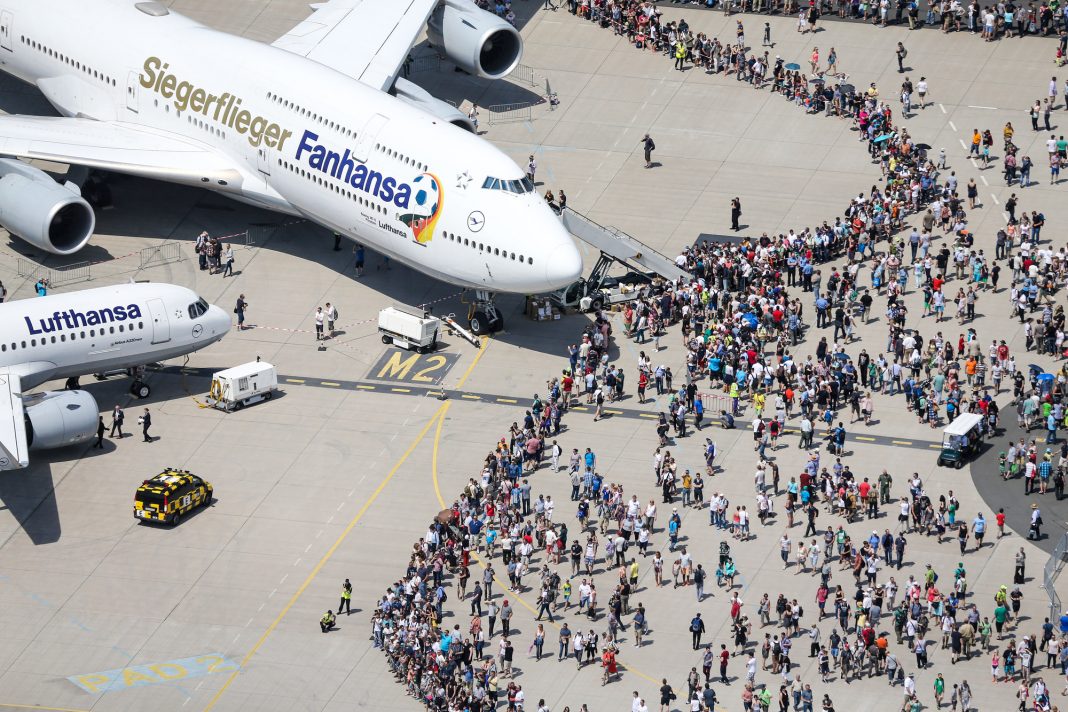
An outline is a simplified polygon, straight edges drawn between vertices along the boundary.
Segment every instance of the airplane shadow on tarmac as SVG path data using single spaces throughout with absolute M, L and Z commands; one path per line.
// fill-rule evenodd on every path
M 47 462 L 38 462 L 25 469 L 9 471 L 0 473 L 0 511 L 7 510 L 35 545 L 51 544 L 57 542 L 62 534 L 51 467 Z

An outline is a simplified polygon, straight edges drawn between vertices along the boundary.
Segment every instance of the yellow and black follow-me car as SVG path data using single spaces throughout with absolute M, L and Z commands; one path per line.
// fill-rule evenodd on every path
M 144 521 L 159 521 L 177 525 L 185 514 L 197 507 L 207 505 L 212 501 L 213 486 L 198 476 L 183 470 L 168 469 L 158 475 L 144 481 L 135 494 L 134 514 L 136 519 Z

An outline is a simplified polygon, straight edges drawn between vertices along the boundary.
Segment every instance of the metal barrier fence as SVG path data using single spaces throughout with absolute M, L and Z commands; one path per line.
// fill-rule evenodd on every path
M 92 263 L 87 261 L 62 266 L 50 267 L 39 265 L 31 260 L 24 258 L 17 258 L 17 276 L 34 280 L 43 279 L 51 286 L 57 286 L 91 280 L 91 271 Z
M 733 414 L 732 405 L 733 399 L 728 395 L 720 393 L 712 393 L 704 392 L 699 394 L 701 400 L 704 408 L 705 417 L 709 419 L 716 419 L 722 410 Z M 739 411 L 743 408 L 743 404 L 739 401 Z
M 522 64 L 518 64 L 514 70 L 506 77 L 518 83 L 526 84 L 532 87 L 537 85 L 534 69 L 532 67 Z
M 1055 587 L 1055 582 L 1059 573 L 1068 560 L 1068 531 L 1061 535 L 1060 540 L 1052 552 L 1043 570 L 1043 580 L 1042 587 L 1048 595 L 1050 609 L 1049 616 L 1051 621 L 1057 621 L 1064 610 L 1062 604 Z
M 405 64 L 405 68 L 408 73 L 428 71 L 436 71 L 440 69 L 441 63 L 441 57 L 435 54 L 431 54 L 413 58 Z
M 159 245 L 142 249 L 139 254 L 140 256 L 140 269 L 144 269 L 148 267 L 161 265 L 182 260 L 181 243 L 177 242 L 166 242 Z
M 532 120 L 532 108 L 534 104 L 530 102 L 521 102 L 517 103 L 492 105 L 487 108 L 489 115 L 489 121 L 490 125 L 497 124 L 515 122 L 528 121 Z
M 54 286 L 91 280 L 91 269 L 92 263 L 87 261 L 67 265 L 58 267 L 54 267 L 50 269 L 49 283 Z

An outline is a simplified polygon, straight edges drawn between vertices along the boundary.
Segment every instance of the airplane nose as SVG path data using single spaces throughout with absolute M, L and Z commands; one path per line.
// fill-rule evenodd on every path
M 210 305 L 207 316 L 211 331 L 210 335 L 220 337 L 228 332 L 231 327 L 231 318 L 223 309 L 215 305 Z
M 576 245 L 569 240 L 550 252 L 546 267 L 546 279 L 550 290 L 560 289 L 573 283 L 581 277 L 583 266 L 583 261 Z

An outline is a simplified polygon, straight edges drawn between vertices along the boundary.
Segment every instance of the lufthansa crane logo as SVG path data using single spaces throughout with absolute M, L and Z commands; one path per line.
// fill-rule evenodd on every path
M 474 211 L 468 215 L 467 226 L 471 232 L 478 232 L 485 226 L 485 217 L 483 213 L 479 211 Z
M 198 323 L 193 326 L 192 333 L 192 337 L 195 339 L 200 337 L 203 331 L 203 325 Z

